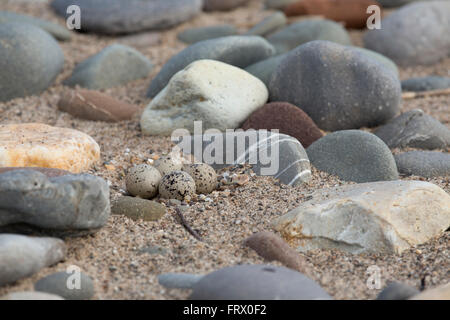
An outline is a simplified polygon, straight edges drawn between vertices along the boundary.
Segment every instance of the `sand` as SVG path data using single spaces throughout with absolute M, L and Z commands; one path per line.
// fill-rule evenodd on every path
M 112 216 L 105 227 L 94 235 L 66 240 L 69 249 L 65 261 L 55 266 L 44 269 L 31 277 L 0 289 L 0 296 L 8 292 L 31 290 L 37 280 L 49 274 L 64 270 L 71 265 L 77 265 L 94 279 L 96 290 L 95 299 L 186 299 L 190 290 L 166 289 L 158 284 L 156 275 L 166 272 L 189 272 L 205 274 L 223 267 L 238 264 L 265 263 L 256 253 L 242 245 L 244 239 L 255 232 L 271 229 L 270 222 L 303 202 L 314 190 L 349 183 L 313 169 L 313 179 L 307 184 L 295 188 L 282 185 L 271 177 L 256 177 L 246 167 L 233 169 L 250 177 L 249 182 L 242 186 L 231 186 L 210 194 L 211 202 L 193 201 L 184 213 L 186 220 L 203 236 L 204 242 L 197 241 L 178 223 L 173 206 L 164 200 L 159 200 L 167 206 L 167 214 L 157 222 L 133 221 L 124 217 Z M 139 50 L 156 64 L 155 69 L 149 77 L 123 86 L 102 91 L 116 98 L 139 106 L 141 110 L 132 120 L 117 123 L 95 122 L 77 119 L 57 110 L 57 103 L 63 88 L 60 82 L 70 75 L 75 65 L 117 40 L 111 37 L 74 33 L 72 42 L 61 42 L 65 57 L 64 71 L 58 77 L 54 85 L 41 95 L 0 103 L 0 124 L 15 123 L 40 122 L 55 126 L 74 128 L 92 136 L 100 144 L 102 161 L 88 172 L 108 180 L 111 184 L 111 198 L 114 199 L 125 192 L 124 174 L 129 167 L 170 151 L 171 143 L 169 137 L 143 137 L 139 128 L 140 114 L 150 100 L 144 97 L 151 80 L 169 57 L 187 46 L 176 39 L 176 33 L 187 28 L 226 23 L 234 24 L 243 32 L 271 13 L 264 10 L 260 1 L 253 1 L 248 5 L 230 12 L 204 14 L 175 28 L 160 33 L 160 42 Z M 381 285 L 394 280 L 406 283 L 420 289 L 429 289 L 448 282 L 450 278 L 449 231 L 440 237 L 397 255 L 354 255 L 332 250 L 316 250 L 303 255 L 314 267 L 312 277 L 335 299 L 374 299 L 380 290 L 368 288 L 366 283 L 369 276 L 366 272 L 370 266 L 379 266 L 381 273 Z M 450 95 L 403 101 L 402 112 L 419 107 L 450 128 Z M 56 16 L 45 3 L 33 3 L 14 1 L 2 1 L 0 9 L 29 14 L 65 25 L 64 20 Z M 450 76 L 450 58 L 431 66 L 400 69 L 401 80 L 414 76 L 436 75 Z M 415 177 L 401 179 L 418 179 L 435 183 L 450 193 L 450 179 L 446 177 L 427 179 Z M 166 255 L 143 253 L 139 250 L 149 246 L 160 246 L 167 249 Z M 361 45 L 362 31 L 350 31 L 356 45 Z

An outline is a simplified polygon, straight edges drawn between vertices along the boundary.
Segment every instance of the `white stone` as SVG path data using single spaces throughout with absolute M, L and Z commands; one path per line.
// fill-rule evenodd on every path
M 168 84 L 154 99 L 146 108 L 141 119 L 141 127 L 144 134 L 151 135 L 170 135 L 175 129 L 182 128 L 188 129 L 192 134 L 194 127 L 194 121 L 203 121 L 203 130 L 214 128 L 222 131 L 237 128 L 245 121 L 250 114 L 265 104 L 268 98 L 268 90 L 263 82 L 242 69 L 215 60 L 199 60 L 192 63 L 172 77 Z
M 450 196 L 443 190 L 434 184 L 418 181 L 388 181 L 353 185 L 317 191 L 312 199 L 274 221 L 274 228 L 292 245 L 296 246 L 298 251 L 304 252 L 315 249 L 338 249 L 354 253 L 370 252 L 379 253 L 399 253 L 411 247 L 425 242 L 439 235 L 450 226 Z

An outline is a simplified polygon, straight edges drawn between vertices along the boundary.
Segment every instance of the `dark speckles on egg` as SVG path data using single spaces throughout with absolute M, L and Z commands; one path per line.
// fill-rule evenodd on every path
M 199 164 L 187 164 L 183 166 L 183 170 L 189 174 L 195 181 L 197 193 L 202 194 L 208 194 L 215 190 L 217 186 L 217 175 L 214 169 L 207 164 L 201 163 Z
M 194 180 L 188 173 L 181 171 L 173 171 L 170 173 L 165 175 L 162 179 L 159 185 L 159 192 L 162 198 L 182 200 L 188 195 L 194 195 L 196 192 L 196 184 Z
M 157 169 L 152 166 L 146 164 L 142 164 L 137 166 L 130 168 L 126 177 L 126 187 L 129 194 L 143 198 L 149 199 L 155 197 L 158 191 L 158 186 L 161 179 L 161 175 Z

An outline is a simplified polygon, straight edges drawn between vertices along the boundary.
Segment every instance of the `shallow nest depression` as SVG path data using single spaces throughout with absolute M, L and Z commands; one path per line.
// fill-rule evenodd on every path
M 256 253 L 242 245 L 243 240 L 255 232 L 271 229 L 270 221 L 296 207 L 317 189 L 346 184 L 338 179 L 313 169 L 313 179 L 307 184 L 295 188 L 281 185 L 274 179 L 267 177 L 251 177 L 249 183 L 227 191 L 218 191 L 211 195 L 212 202 L 194 202 L 184 214 L 187 220 L 201 235 L 205 242 L 199 242 L 189 235 L 176 218 L 174 207 L 168 204 L 165 216 L 156 222 L 134 221 L 124 217 L 112 216 L 106 226 L 94 235 L 66 240 L 69 249 L 65 261 L 9 286 L 0 289 L 0 296 L 12 291 L 31 290 L 38 279 L 55 272 L 65 270 L 70 265 L 77 265 L 94 279 L 97 299 L 185 299 L 191 294 L 189 290 L 167 289 L 158 284 L 157 275 L 166 272 L 187 272 L 205 274 L 223 267 L 238 264 L 265 263 Z M 151 80 L 167 60 L 186 46 L 175 38 L 177 33 L 188 28 L 226 23 L 233 24 L 243 32 L 270 14 L 259 1 L 252 1 L 246 6 L 224 13 L 203 13 L 192 20 L 172 29 L 161 32 L 160 43 L 139 50 L 157 66 L 148 78 L 132 82 L 125 86 L 102 90 L 111 96 L 137 105 L 141 108 L 132 121 L 111 123 L 80 120 L 57 110 L 57 102 L 64 87 L 60 84 L 72 71 L 76 64 L 116 41 L 113 37 L 74 33 L 71 42 L 59 42 L 65 54 L 64 70 L 53 85 L 41 95 L 0 103 L 1 124 L 35 122 L 45 123 L 53 126 L 74 128 L 90 135 L 100 144 L 102 161 L 89 172 L 111 181 L 111 199 L 118 197 L 125 188 L 124 171 L 134 164 L 144 163 L 153 153 L 162 154 L 170 151 L 171 143 L 168 137 L 143 137 L 139 128 L 140 115 L 150 100 L 145 98 L 145 93 Z M 398 255 L 354 255 L 332 250 L 311 251 L 303 256 L 314 266 L 313 278 L 335 299 L 374 299 L 380 290 L 368 288 L 366 270 L 374 264 L 382 270 L 382 288 L 391 280 L 400 281 L 420 289 L 434 287 L 448 281 L 450 268 L 449 249 L 450 233 L 446 232 L 443 236 Z M 450 128 L 449 96 L 436 96 L 403 101 L 402 113 L 418 107 Z M 2 1 L 0 9 L 32 15 L 64 25 L 65 21 L 54 14 L 46 3 L 34 2 Z M 449 76 L 450 62 L 449 58 L 440 63 L 425 67 L 400 68 L 401 80 L 414 76 L 436 75 Z M 450 193 L 450 178 L 426 179 L 408 176 L 407 180 L 417 179 L 432 182 Z M 167 254 L 140 253 L 140 249 L 153 245 L 167 248 Z M 353 41 L 357 45 L 361 45 L 362 31 L 350 31 Z

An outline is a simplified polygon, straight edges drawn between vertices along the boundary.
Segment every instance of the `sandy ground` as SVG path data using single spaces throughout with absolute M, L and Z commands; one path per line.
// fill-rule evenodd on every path
M 166 289 L 158 284 L 156 275 L 166 272 L 190 272 L 204 274 L 226 266 L 248 263 L 265 263 L 256 253 L 242 246 L 243 240 L 256 231 L 271 230 L 269 222 L 300 204 L 307 196 L 317 189 L 346 184 L 335 177 L 313 169 L 313 178 L 310 183 L 294 188 L 281 185 L 274 179 L 267 177 L 252 177 L 247 185 L 214 192 L 211 196 L 212 202 L 194 202 L 184 214 L 190 224 L 199 231 L 205 242 L 200 242 L 191 237 L 176 220 L 173 206 L 167 205 L 167 214 L 157 222 L 138 222 L 117 216 L 111 217 L 107 226 L 94 235 L 67 240 L 68 254 L 64 262 L 43 270 L 31 277 L 0 289 L 0 295 L 13 291 L 30 290 L 38 279 L 54 272 L 63 270 L 70 265 L 77 265 L 94 279 L 96 287 L 95 299 L 186 299 L 190 292 L 186 290 Z M 64 70 L 53 86 L 41 95 L 0 103 L 0 124 L 40 122 L 55 126 L 74 128 L 90 135 L 101 145 L 102 161 L 89 172 L 111 181 L 111 199 L 117 198 L 125 187 L 123 178 L 126 169 L 134 164 L 145 162 L 155 154 L 161 155 L 170 151 L 170 139 L 166 137 L 142 137 L 139 127 L 140 111 L 133 120 L 113 124 L 80 120 L 57 110 L 57 101 L 63 89 L 62 80 L 68 77 L 76 64 L 114 42 L 115 38 L 84 34 L 74 34 L 71 42 L 60 43 L 66 58 Z M 382 273 L 382 286 L 393 280 L 404 282 L 420 289 L 431 288 L 449 281 L 450 260 L 449 253 L 450 231 L 439 238 L 406 251 L 400 255 L 352 255 L 337 251 L 315 250 L 303 256 L 314 265 L 313 278 L 336 299 L 374 299 L 380 290 L 367 288 L 366 282 L 369 276 L 366 272 L 369 266 L 377 265 Z M 143 109 L 150 101 L 144 97 L 146 90 L 152 78 L 170 56 L 180 51 L 186 45 L 176 40 L 176 33 L 187 28 L 231 22 L 243 32 L 269 14 L 259 1 L 253 1 L 248 6 L 224 13 L 203 14 L 194 19 L 175 28 L 161 33 L 161 43 L 139 50 L 157 65 L 147 79 L 135 81 L 126 86 L 103 90 L 113 97 L 136 104 Z M 402 111 L 419 108 L 438 119 L 450 128 L 450 96 L 442 96 L 404 101 Z M 45 3 L 35 4 L 7 1 L 0 3 L 0 10 L 9 10 L 28 14 L 63 24 L 64 20 L 56 16 Z M 437 75 L 450 76 L 450 57 L 440 63 L 431 66 L 400 69 L 401 80 L 413 76 Z M 418 179 L 433 182 L 450 193 L 450 179 L 445 177 L 432 179 L 409 177 L 403 179 Z M 155 245 L 167 248 L 167 254 L 140 254 L 140 249 Z M 351 31 L 354 44 L 361 45 L 362 31 Z M 112 164 L 116 169 L 106 169 L 105 163 Z

